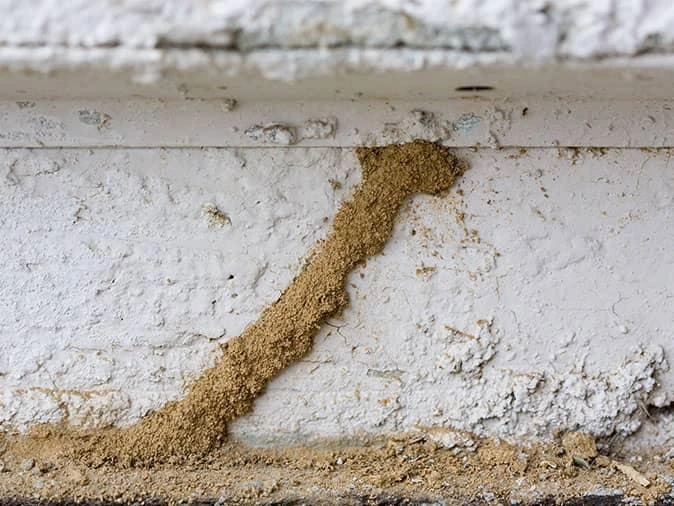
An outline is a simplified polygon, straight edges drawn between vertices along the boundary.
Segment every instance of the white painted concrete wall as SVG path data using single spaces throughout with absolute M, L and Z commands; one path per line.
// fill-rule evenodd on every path
M 318 335 L 313 353 L 273 382 L 252 413 L 232 425 L 234 435 L 253 442 L 269 442 L 409 430 L 421 425 L 451 426 L 486 434 L 533 438 L 557 429 L 581 428 L 600 436 L 633 434 L 647 418 L 647 410 L 673 402 L 674 380 L 666 359 L 672 355 L 674 236 L 669 232 L 674 206 L 674 182 L 669 151 L 620 147 L 589 151 L 554 147 L 553 137 L 571 146 L 576 125 L 611 136 L 617 128 L 601 128 L 608 117 L 621 127 L 613 143 L 669 144 L 670 130 L 658 137 L 641 123 L 670 124 L 669 103 L 576 104 L 549 114 L 550 102 L 530 99 L 525 117 L 520 103 L 444 102 L 420 124 L 416 104 L 389 104 L 399 121 L 361 131 L 362 141 L 348 141 L 353 127 L 334 135 L 343 144 L 405 140 L 409 135 L 443 139 L 457 145 L 512 139 L 508 144 L 528 144 L 516 136 L 529 133 L 531 147 L 460 149 L 473 166 L 460 183 L 464 196 L 414 198 L 405 208 L 386 251 L 351 276 L 351 307 Z M 6 147 L 2 152 L 2 265 L 0 367 L 2 428 L 24 430 L 34 423 L 66 419 L 75 425 L 128 424 L 183 392 L 183 387 L 214 359 L 216 344 L 238 334 L 291 281 L 308 249 L 328 230 L 329 220 L 361 175 L 351 149 L 327 138 L 328 146 L 266 147 L 263 141 L 240 147 L 198 148 L 208 129 L 194 128 L 194 140 L 179 138 L 186 126 L 205 121 L 198 107 L 217 112 L 218 102 L 200 102 L 190 117 L 190 105 L 145 100 L 131 104 L 52 101 L 2 104 Z M 348 124 L 349 116 L 338 103 L 304 107 L 306 119 L 332 113 L 337 125 Z M 220 129 L 234 136 L 258 122 L 258 106 L 239 106 L 239 130 Z M 213 226 L 202 210 L 210 202 L 226 213 L 231 222 Z M 351 121 L 376 124 L 382 117 L 353 114 Z M 286 106 L 267 106 L 273 119 L 280 119 Z M 659 436 L 648 436 L 648 441 L 667 442 L 665 424 Z M 184 114 L 171 123 L 161 117 L 174 111 Z M 286 116 L 290 125 L 307 123 Z M 108 146 L 109 138 L 128 145 Z
M 287 285 L 361 175 L 351 148 L 426 137 L 455 147 L 473 166 L 448 198 L 417 197 L 405 206 L 385 252 L 351 275 L 351 307 L 322 330 L 312 353 L 273 382 L 252 413 L 231 425 L 234 436 L 259 444 L 404 431 L 433 425 L 530 440 L 560 429 L 582 429 L 599 436 L 629 436 L 633 445 L 673 444 L 674 268 L 674 206 L 672 70 L 669 2 L 295 2 L 290 9 L 278 2 L 214 2 L 96 3 L 4 0 L 0 22 L 0 429 L 22 431 L 39 422 L 65 420 L 76 426 L 128 425 L 182 392 L 216 356 L 217 345 L 238 334 Z M 230 220 L 212 224 L 203 209 L 215 204 Z M 460 90 L 469 85 L 492 86 L 492 91 Z

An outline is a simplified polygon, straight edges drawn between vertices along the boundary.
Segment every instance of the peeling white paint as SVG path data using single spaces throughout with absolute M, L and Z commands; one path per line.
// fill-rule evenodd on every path
M 284 443 L 327 436 L 349 437 L 428 427 L 444 427 L 530 440 L 560 429 L 584 429 L 598 436 L 630 435 L 642 444 L 670 441 L 666 424 L 646 437 L 638 431 L 650 407 L 671 403 L 674 380 L 666 359 L 672 354 L 670 263 L 671 235 L 661 233 L 671 220 L 674 189 L 667 151 L 616 150 L 587 152 L 534 147 L 525 154 L 515 149 L 460 151 L 473 165 L 460 184 L 464 197 L 455 192 L 444 198 L 419 197 L 406 204 L 387 249 L 351 276 L 351 307 L 319 332 L 313 353 L 274 381 L 249 415 L 231 424 L 232 435 L 256 443 Z M 58 150 L 2 150 L 2 267 L 0 369 L 2 428 L 24 430 L 33 423 L 63 419 L 87 426 L 132 423 L 146 412 L 182 395 L 184 386 L 214 359 L 215 345 L 239 333 L 289 282 L 308 250 L 325 234 L 328 220 L 360 176 L 350 148 L 155 149 L 98 148 Z M 201 211 L 210 202 L 232 222 L 223 227 L 207 227 Z
M 256 142 L 274 144 L 287 146 L 295 144 L 304 140 L 319 140 L 334 139 L 337 132 L 337 120 L 334 116 L 324 118 L 312 118 L 297 126 L 279 122 L 263 124 L 256 124 L 246 129 L 244 133 L 248 138 Z
M 3 94 L 16 95 L 36 86 L 47 97 L 92 94 L 100 96 L 136 95 L 165 96 L 170 88 L 184 96 L 195 96 L 190 87 L 217 93 L 233 88 L 258 100 L 266 94 L 296 93 L 299 99 L 318 94 L 330 100 L 341 87 L 379 97 L 398 93 L 408 98 L 424 93 L 443 100 L 452 89 L 475 85 L 497 85 L 502 94 L 525 93 L 542 94 L 562 90 L 566 94 L 595 96 L 598 88 L 587 85 L 598 80 L 604 93 L 661 94 L 667 98 L 674 55 L 674 7 L 669 0 L 616 1 L 560 0 L 505 0 L 500 2 L 427 0 L 411 2 L 404 0 L 300 0 L 289 3 L 277 0 L 206 0 L 202 1 L 160 0 L 132 2 L 69 0 L 0 0 L 0 12 L 10 13 L 0 18 L 0 81 Z M 418 77 L 401 81 L 401 75 L 436 71 L 432 86 Z M 297 92 L 277 84 L 306 80 L 308 85 Z M 74 75 L 79 81 L 75 87 L 62 84 Z M 336 90 L 332 81 L 310 82 L 320 78 L 341 80 Z M 29 78 L 34 72 L 42 75 L 41 83 Z
M 377 101 L 363 100 L 287 102 L 243 102 L 233 111 L 222 111 L 220 99 L 179 100 L 130 98 L 104 99 L 31 100 L 28 108 L 24 100 L 0 100 L 0 147 L 174 147 L 258 147 L 275 145 L 264 134 L 264 128 L 275 124 L 286 133 L 278 139 L 306 147 L 348 147 L 406 141 L 416 138 L 424 138 L 455 147 L 490 146 L 536 147 L 581 146 L 640 148 L 660 148 L 674 145 L 674 101 L 670 99 L 594 100 L 570 101 L 564 98 L 517 97 L 492 97 L 435 101 Z M 81 111 L 96 111 L 101 122 L 90 124 L 82 121 Z
M 303 139 L 327 139 L 335 137 L 337 130 L 337 119 L 334 117 L 326 117 L 328 118 L 310 119 L 300 128 L 300 137 Z
M 270 123 L 265 125 L 256 124 L 245 130 L 245 135 L 251 139 L 258 142 L 275 144 L 288 146 L 297 143 L 297 133 L 295 127 L 281 123 Z
M 489 2 L 479 0 L 443 1 L 369 0 L 329 1 L 303 0 L 290 3 L 270 0 L 239 1 L 215 0 L 188 2 L 177 0 L 155 0 L 141 3 L 106 1 L 93 3 L 82 0 L 57 1 L 53 0 L 2 0 L 0 10 L 11 14 L 0 19 L 0 44 L 11 46 L 69 46 L 78 47 L 123 46 L 131 48 L 145 48 L 206 45 L 210 47 L 243 50 L 274 47 L 289 48 L 346 46 L 447 48 L 469 52 L 507 52 L 536 61 L 549 60 L 560 56 L 582 58 L 591 56 L 632 55 L 645 51 L 671 50 L 674 39 L 672 28 L 674 9 L 668 0 L 628 2 L 514 0 Z

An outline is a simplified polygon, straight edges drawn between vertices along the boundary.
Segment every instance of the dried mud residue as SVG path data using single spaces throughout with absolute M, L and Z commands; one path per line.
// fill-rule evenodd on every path
M 571 454 L 559 440 L 527 447 L 441 429 L 433 429 L 425 432 L 371 440 L 352 447 L 324 440 L 319 446 L 291 448 L 251 448 L 229 440 L 201 459 L 176 465 L 160 464 L 150 468 L 91 467 L 67 458 L 55 459 L 46 456 L 29 460 L 12 452 L 0 454 L 7 472 L 0 472 L 0 498 L 30 498 L 34 501 L 109 501 L 129 503 L 210 504 L 415 504 L 561 504 L 567 499 L 582 499 L 587 495 L 604 496 L 605 502 L 586 501 L 581 504 L 618 504 L 622 495 L 626 504 L 650 503 L 661 497 L 665 505 L 674 462 L 655 454 L 630 460 L 620 455 L 620 462 L 631 462 L 648 485 L 620 470 L 628 467 L 601 455 L 581 467 L 571 461 L 577 449 L 570 446 Z
M 50 437 L 51 444 L 69 446 L 71 458 L 94 464 L 109 463 L 124 467 L 151 466 L 161 463 L 182 461 L 191 457 L 203 455 L 217 447 L 226 439 L 227 423 L 249 411 L 269 381 L 285 368 L 307 354 L 311 347 L 313 337 L 324 321 L 342 310 L 348 301 L 345 283 L 347 275 L 367 257 L 379 253 L 389 237 L 400 206 L 407 197 L 417 193 L 437 194 L 450 188 L 465 167 L 444 146 L 424 141 L 415 141 L 405 144 L 374 148 L 357 148 L 356 153 L 362 167 L 363 179 L 350 201 L 344 202 L 335 217 L 332 231 L 309 258 L 304 268 L 274 303 L 263 311 L 259 319 L 238 336 L 222 346 L 222 357 L 190 387 L 185 399 L 168 403 L 129 428 L 100 431 L 78 439 L 62 436 L 70 441 L 57 441 L 58 437 Z

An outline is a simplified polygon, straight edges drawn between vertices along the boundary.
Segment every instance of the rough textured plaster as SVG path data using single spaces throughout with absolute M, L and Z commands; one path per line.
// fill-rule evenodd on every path
M 172 0 L 91 2 L 86 0 L 0 0 L 0 49 L 0 69 L 10 73 L 84 71 L 130 72 L 136 83 L 159 83 L 170 73 L 193 73 L 192 80 L 205 73 L 219 78 L 252 75 L 283 81 L 356 73 L 420 71 L 426 69 L 455 69 L 531 65 L 552 65 L 587 62 L 592 66 L 604 59 L 623 70 L 641 66 L 634 58 L 646 54 L 671 56 L 674 39 L 674 7 L 669 0 L 610 1 L 570 0 L 505 0 L 501 1 L 467 0 L 349 0 L 249 1 L 214 0 L 194 1 Z M 672 68 L 671 57 L 665 67 Z
M 480 0 L 445 1 L 441 0 L 350 0 L 345 2 L 333 0 L 272 1 L 268 0 L 209 0 L 200 2 L 175 0 L 89 2 L 85 0 L 56 1 L 52 0 L 1 0 L 0 11 L 11 14 L 0 19 L 0 43 L 9 46 L 64 46 L 83 47 L 120 46 L 142 48 L 203 45 L 240 50 L 275 47 L 286 48 L 346 46 L 444 48 L 472 52 L 504 52 L 535 61 L 548 60 L 560 57 L 586 57 L 612 55 L 632 55 L 645 51 L 667 51 L 672 49 L 674 10 L 669 0 L 616 1 L 561 0 L 555 1 L 529 0 L 484 1 Z
M 313 353 L 274 381 L 253 412 L 232 425 L 233 435 L 256 443 L 281 442 L 324 436 L 349 437 L 438 425 L 469 429 L 484 434 L 536 438 L 556 428 L 581 428 L 599 436 L 633 434 L 655 407 L 671 404 L 674 379 L 667 363 L 672 353 L 672 235 L 664 233 L 673 218 L 674 192 L 669 151 L 544 149 L 462 150 L 473 166 L 460 184 L 465 197 L 415 198 L 404 208 L 390 244 L 351 277 L 351 308 L 320 332 Z M 216 344 L 237 334 L 287 285 L 309 248 L 326 232 L 327 222 L 360 176 L 350 148 L 209 149 L 99 149 L 5 149 L 0 152 L 1 299 L 0 304 L 0 418 L 1 428 L 24 430 L 35 422 L 65 419 L 76 425 L 127 424 L 182 393 L 184 385 L 212 360 Z M 635 437 L 637 442 L 673 443 L 665 422 Z M 203 207 L 212 205 L 229 218 L 214 228 Z
M 126 425 L 182 393 L 186 385 L 213 360 L 217 344 L 240 332 L 288 283 L 359 175 L 349 146 L 403 141 L 418 136 L 452 145 L 514 148 L 463 150 L 474 166 L 461 183 L 465 197 L 417 198 L 406 206 L 387 250 L 351 276 L 352 307 L 320 332 L 312 355 L 277 378 L 251 414 L 232 424 L 233 435 L 255 443 L 280 443 L 326 436 L 346 437 L 440 425 L 529 440 L 559 429 L 584 429 L 598 436 L 634 434 L 631 445 L 672 444 L 674 373 L 668 368 L 672 355 L 672 216 L 674 193 L 669 151 L 649 148 L 672 146 L 671 89 L 674 8 L 668 0 L 612 1 L 351 0 L 347 1 L 108 1 L 0 0 L 0 83 L 0 128 L 0 429 L 23 430 L 38 422 L 64 420 L 79 426 Z M 558 145 L 649 149 L 594 150 L 556 149 Z M 469 89 L 476 84 L 495 88 L 478 93 Z M 39 97 L 71 97 L 67 100 L 41 101 Z

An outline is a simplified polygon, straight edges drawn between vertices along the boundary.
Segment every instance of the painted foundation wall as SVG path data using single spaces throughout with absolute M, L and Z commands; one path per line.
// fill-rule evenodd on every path
M 329 117 L 335 129 L 315 146 L 252 145 L 201 148 L 203 108 L 222 118 L 235 113 L 241 131 L 256 125 L 261 104 L 241 105 L 230 113 L 218 109 L 218 101 L 156 102 L 7 101 L 1 104 L 6 144 L 27 144 L 2 149 L 1 247 L 0 422 L 2 429 L 24 431 L 36 423 L 64 421 L 77 426 L 128 425 L 172 399 L 180 398 L 189 382 L 217 357 L 217 345 L 240 333 L 287 286 L 316 242 L 328 232 L 332 216 L 361 178 L 351 144 L 392 142 L 418 136 L 471 145 L 517 137 L 519 129 L 529 133 L 532 146 L 456 148 L 472 167 L 447 197 L 415 197 L 404 206 L 389 245 L 350 276 L 350 308 L 321 328 L 312 353 L 273 382 L 251 412 L 230 427 L 232 435 L 253 443 L 278 444 L 326 437 L 349 438 L 438 426 L 527 440 L 550 435 L 556 429 L 583 429 L 597 436 L 630 435 L 640 444 L 669 444 L 674 380 L 667 361 L 672 356 L 674 176 L 669 148 L 547 147 L 553 137 L 565 141 L 578 123 L 591 130 L 608 118 L 625 129 L 600 129 L 625 144 L 631 131 L 644 145 L 655 144 L 654 129 L 638 129 L 640 122 L 668 125 L 670 105 L 659 101 L 607 105 L 571 102 L 550 116 L 551 102 L 532 99 L 524 102 L 465 100 L 435 104 L 388 103 L 384 108 L 399 121 L 381 121 L 382 128 L 359 131 L 359 139 L 348 143 L 342 124 L 379 121 L 383 116 L 346 115 L 339 103 L 305 104 L 306 118 Z M 271 118 L 283 117 L 288 105 L 266 105 Z M 299 120 L 288 122 L 302 132 L 309 128 Z M 110 137 L 132 145 L 107 145 Z M 176 121 L 161 118 L 176 111 Z
M 362 176 L 352 148 L 424 138 L 451 146 L 471 167 L 447 196 L 419 196 L 405 203 L 386 249 L 349 276 L 349 309 L 320 328 L 312 353 L 274 380 L 251 412 L 228 427 L 231 436 L 255 444 L 277 445 L 329 438 L 347 439 L 441 427 L 524 441 L 546 438 L 558 430 L 581 430 L 640 448 L 674 444 L 674 222 L 672 9 L 669 2 L 435 2 L 295 2 L 291 8 L 279 2 L 156 2 L 148 4 L 1 1 L 0 61 L 0 430 L 23 432 L 42 422 L 63 422 L 79 427 L 127 426 L 176 398 L 218 357 L 218 345 L 239 334 L 292 280 Z

